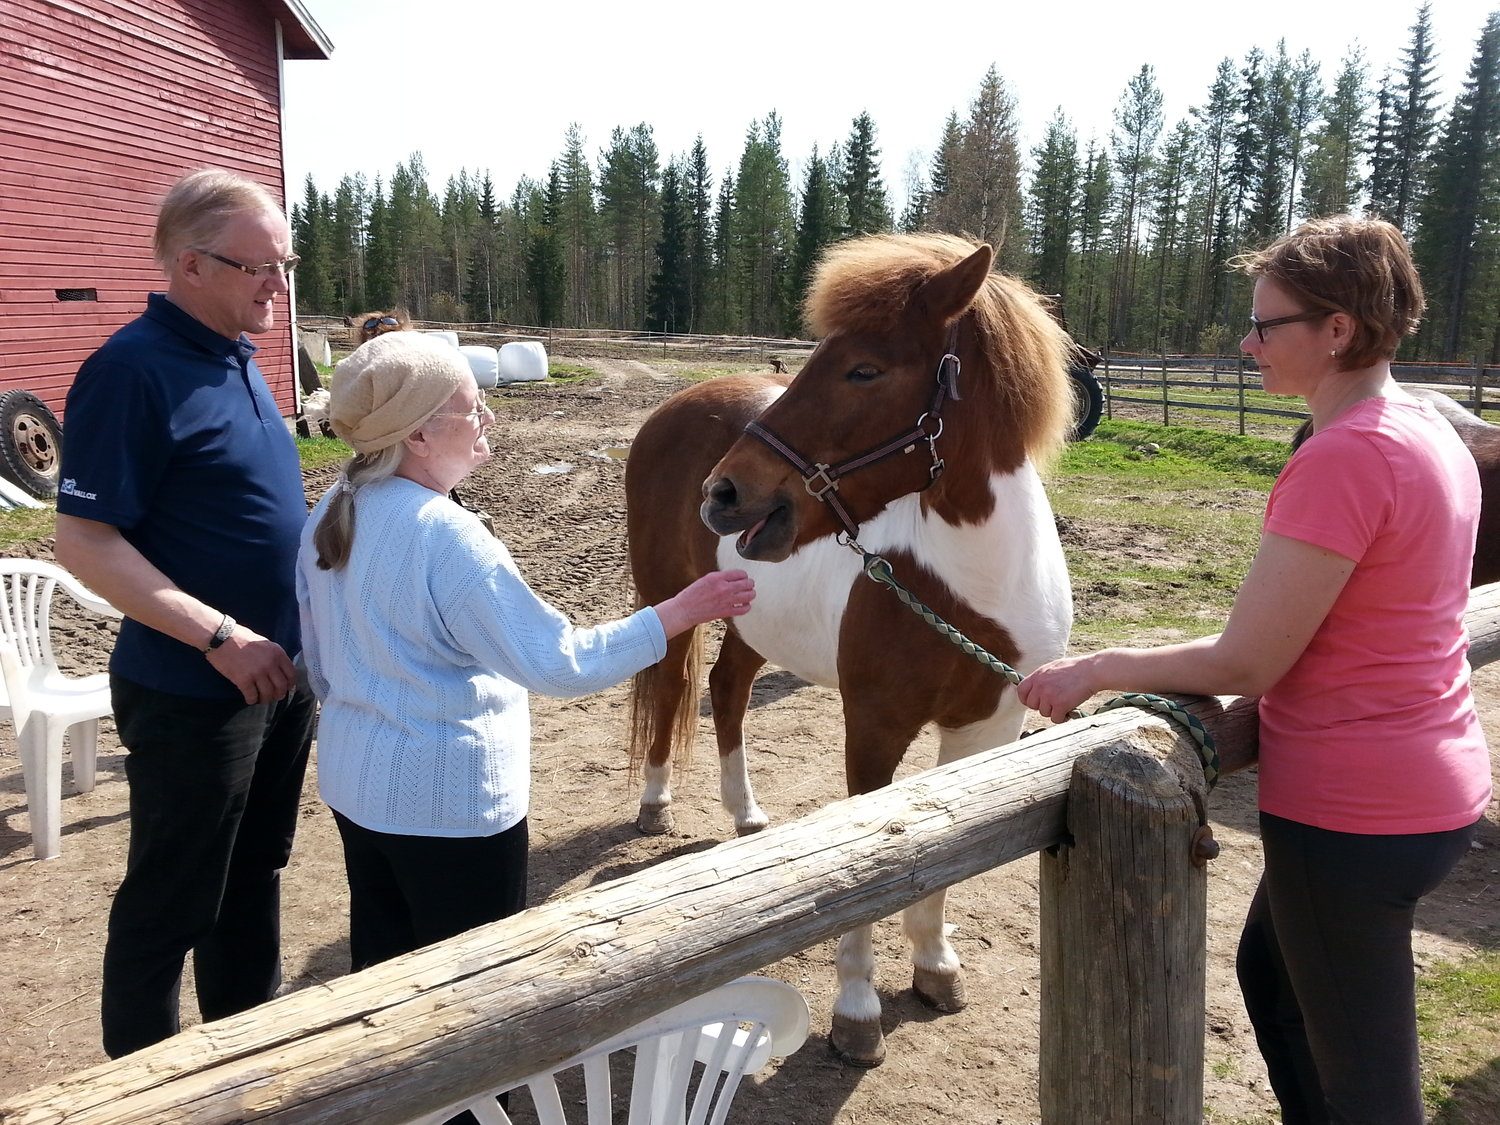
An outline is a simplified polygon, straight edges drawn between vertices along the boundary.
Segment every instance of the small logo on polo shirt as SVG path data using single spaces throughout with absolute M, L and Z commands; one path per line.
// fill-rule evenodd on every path
M 98 495 L 94 492 L 88 492 L 77 490 L 75 478 L 67 478 L 62 481 L 59 487 L 59 493 L 86 500 L 96 500 Z

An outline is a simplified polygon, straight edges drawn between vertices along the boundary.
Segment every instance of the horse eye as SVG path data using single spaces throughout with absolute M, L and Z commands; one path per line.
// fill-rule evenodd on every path
M 880 377 L 883 373 L 880 369 L 871 365 L 862 365 L 850 371 L 846 377 L 850 382 L 861 385 L 871 383 Z

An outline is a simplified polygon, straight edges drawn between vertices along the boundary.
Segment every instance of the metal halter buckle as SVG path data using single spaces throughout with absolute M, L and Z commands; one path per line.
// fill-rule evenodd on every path
M 818 463 L 813 466 L 813 471 L 804 476 L 804 486 L 809 495 L 821 501 L 827 493 L 838 489 L 838 482 L 828 474 L 831 467 L 825 463 Z M 821 477 L 821 486 L 815 487 Z

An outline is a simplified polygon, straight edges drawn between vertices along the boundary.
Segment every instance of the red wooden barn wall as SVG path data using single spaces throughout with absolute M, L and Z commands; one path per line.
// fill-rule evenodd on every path
M 144 309 L 146 293 L 166 287 L 151 250 L 156 206 L 170 185 L 186 171 L 208 165 L 238 171 L 266 185 L 278 200 L 284 201 L 276 27 L 271 8 L 255 0 L 0 0 L 0 387 L 30 389 L 62 416 L 65 395 L 79 365 L 106 337 Z M 296 408 L 289 306 L 278 305 L 276 330 L 257 338 L 258 360 L 284 414 Z M 96 289 L 98 302 L 58 300 L 58 289 Z

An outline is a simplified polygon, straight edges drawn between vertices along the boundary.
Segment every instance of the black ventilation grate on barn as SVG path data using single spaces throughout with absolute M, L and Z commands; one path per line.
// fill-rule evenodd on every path
M 55 290 L 56 299 L 61 302 L 98 301 L 97 289 L 92 288 L 64 288 Z

